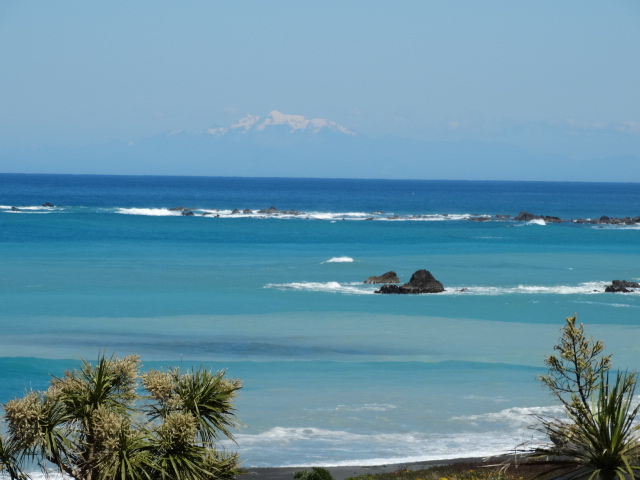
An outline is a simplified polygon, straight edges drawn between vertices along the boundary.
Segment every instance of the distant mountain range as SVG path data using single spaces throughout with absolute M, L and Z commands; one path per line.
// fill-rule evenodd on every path
M 265 119 L 249 114 L 228 128 L 209 128 L 206 133 L 216 136 L 221 136 L 231 132 L 241 133 L 244 134 L 250 131 L 264 132 L 266 130 L 276 126 L 283 126 L 289 129 L 291 133 L 298 131 L 317 133 L 325 129 L 334 132 L 339 132 L 348 135 L 354 135 L 354 133 L 346 128 L 332 121 L 318 118 L 308 119 L 301 115 L 284 114 L 276 110 L 272 110 Z
M 333 121 L 288 114 L 273 110 L 266 116 L 247 115 L 228 127 L 211 128 L 198 132 L 173 131 L 133 142 L 114 142 L 73 149 L 25 149 L 15 152 L 0 152 L 0 172 L 43 173 L 84 173 L 109 174 L 304 177 L 333 178 L 387 178 L 503 180 L 623 181 L 640 182 L 640 157 L 634 156 L 585 159 L 580 160 L 529 150 L 504 143 L 469 140 L 451 141 L 424 141 L 395 137 L 373 138 L 358 134 Z

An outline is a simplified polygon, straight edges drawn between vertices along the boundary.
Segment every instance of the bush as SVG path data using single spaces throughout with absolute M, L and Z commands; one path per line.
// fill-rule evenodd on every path
M 306 470 L 304 471 L 296 472 L 294 475 L 294 479 L 299 480 L 334 480 L 331 474 L 327 469 L 319 467 L 312 467 L 311 471 Z
M 215 373 L 202 369 L 184 373 L 175 368 L 167 371 L 152 370 L 141 375 L 139 357 L 135 355 L 122 358 L 100 356 L 95 366 L 83 360 L 80 369 L 66 372 L 61 378 L 54 377 L 47 391 L 30 391 L 25 397 L 11 400 L 4 406 L 8 432 L 6 437 L 0 437 L 0 471 L 5 470 L 11 479 L 26 479 L 23 467 L 25 460 L 36 460 L 43 470 L 53 468 L 62 474 L 78 480 L 133 480 L 195 480 L 231 478 L 239 471 L 237 454 L 229 454 L 216 448 L 216 441 L 222 436 L 233 439 L 230 429 L 236 426 L 233 402 L 242 382 L 225 378 L 225 372 Z M 140 395 L 139 383 L 146 391 L 146 395 Z
M 596 341 L 585 336 L 583 324 L 576 325 L 576 316 L 568 317 L 558 344 L 554 348 L 559 354 L 549 356 L 544 360 L 550 371 L 539 378 L 563 407 L 567 420 L 540 418 L 540 425 L 552 442 L 548 447 L 537 449 L 538 456 L 550 456 L 559 460 L 558 468 L 572 468 L 566 478 L 586 477 L 606 480 L 634 478 L 640 467 L 640 425 L 634 425 L 640 406 L 632 407 L 636 381 L 636 372 L 625 373 L 619 372 L 611 378 L 609 371 L 611 367 L 611 355 L 603 355 L 604 345 L 602 341 Z

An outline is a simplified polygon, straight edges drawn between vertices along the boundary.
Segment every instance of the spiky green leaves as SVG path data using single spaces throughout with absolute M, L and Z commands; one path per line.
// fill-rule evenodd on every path
M 5 419 L 8 424 L 8 438 L 0 437 L 0 466 L 13 478 L 22 480 L 21 461 L 26 456 L 33 457 L 40 462 L 50 462 L 62 473 L 79 480 L 159 480 L 163 479 L 198 480 L 232 477 L 237 471 L 237 456 L 220 454 L 214 447 L 214 441 L 224 435 L 232 438 L 230 429 L 236 426 L 233 402 L 241 385 L 240 381 L 224 379 L 225 372 L 213 373 L 202 368 L 185 374 L 175 369 L 166 372 L 152 371 L 140 376 L 140 361 L 138 355 L 121 358 L 101 356 L 94 365 L 84 360 L 80 369 L 66 372 L 61 378 L 54 378 L 47 392 L 30 392 L 24 398 L 12 400 L 5 405 Z M 139 395 L 140 379 L 150 395 Z
M 149 391 L 154 402 L 149 407 L 149 413 L 153 419 L 165 418 L 173 412 L 180 412 L 189 413 L 196 421 L 198 435 L 201 441 L 211 443 L 218 439 L 221 434 L 233 440 L 231 429 L 238 427 L 235 417 L 233 402 L 243 384 L 238 380 L 230 380 L 225 378 L 225 372 L 214 373 L 202 369 L 182 374 L 176 369 L 171 369 L 166 372 L 153 370 L 142 375 L 143 386 Z
M 577 316 L 566 318 L 566 325 L 562 328 L 559 344 L 554 346 L 554 350 L 559 354 L 545 357 L 545 363 L 549 369 L 549 374 L 539 376 L 540 381 L 549 388 L 552 394 L 558 398 L 563 404 L 577 402 L 584 405 L 588 403 L 592 393 L 598 386 L 602 374 L 611 368 L 611 355 L 602 355 L 604 344 L 601 340 L 596 341 L 592 338 L 587 338 L 582 324 L 576 325 Z
M 603 355 L 604 343 L 585 336 L 583 324 L 576 326 L 576 316 L 568 318 L 558 345 L 553 348 L 560 354 L 547 357 L 545 362 L 549 368 L 549 373 L 538 378 L 563 405 L 567 420 L 551 419 L 540 419 L 543 429 L 554 443 L 551 447 L 537 450 L 541 456 L 554 455 L 562 459 L 561 467 L 573 467 L 567 478 L 581 477 L 606 480 L 634 478 L 640 469 L 640 426 L 634 424 L 640 406 L 632 407 L 636 381 L 636 373 L 616 373 L 613 381 L 610 377 L 611 355 Z

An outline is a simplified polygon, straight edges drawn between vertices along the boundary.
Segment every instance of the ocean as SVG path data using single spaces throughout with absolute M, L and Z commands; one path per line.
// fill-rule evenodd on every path
M 239 451 L 245 467 L 376 464 L 498 454 L 513 450 L 519 443 L 542 440 L 534 428 L 536 414 L 558 414 L 558 407 L 535 378 L 544 371 L 544 356 L 551 354 L 566 317 L 577 313 L 588 334 L 603 340 L 618 369 L 640 369 L 640 293 L 604 293 L 604 286 L 615 279 L 640 281 L 640 226 L 513 220 L 520 211 L 566 219 L 638 216 L 640 212 L 640 183 L 493 182 L 445 181 L 0 174 L 0 403 L 21 395 L 28 389 L 45 389 L 51 376 L 78 365 L 80 358 L 95 359 L 103 352 L 121 355 L 140 353 L 145 368 L 206 366 L 245 383 L 236 405 L 242 427 L 225 447 Z M 406 283 L 419 268 L 429 270 L 447 289 L 442 294 L 378 295 L 363 279 L 392 270 Z M 173 207 L 187 208 L 195 215 L 184 215 Z M 257 213 L 272 206 L 278 214 Z

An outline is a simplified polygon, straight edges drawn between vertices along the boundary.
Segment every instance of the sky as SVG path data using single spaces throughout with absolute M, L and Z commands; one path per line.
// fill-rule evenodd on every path
M 31 0 L 0 0 L 0 171 L 64 172 L 64 151 L 90 149 L 109 142 L 135 142 L 172 132 L 201 132 L 230 126 L 250 114 L 264 118 L 272 111 L 335 122 L 364 139 L 406 139 L 423 142 L 481 141 L 571 159 L 631 157 L 640 163 L 640 0 L 603 1 L 599 0 L 339 0 L 272 0 L 114 1 L 106 2 Z M 148 174 L 165 173 L 158 163 L 148 165 Z M 415 164 L 415 176 L 423 176 L 420 164 Z M 203 175 L 216 174 L 214 168 L 201 170 Z M 96 165 L 86 171 L 101 173 Z M 532 166 L 523 161 L 522 172 Z

